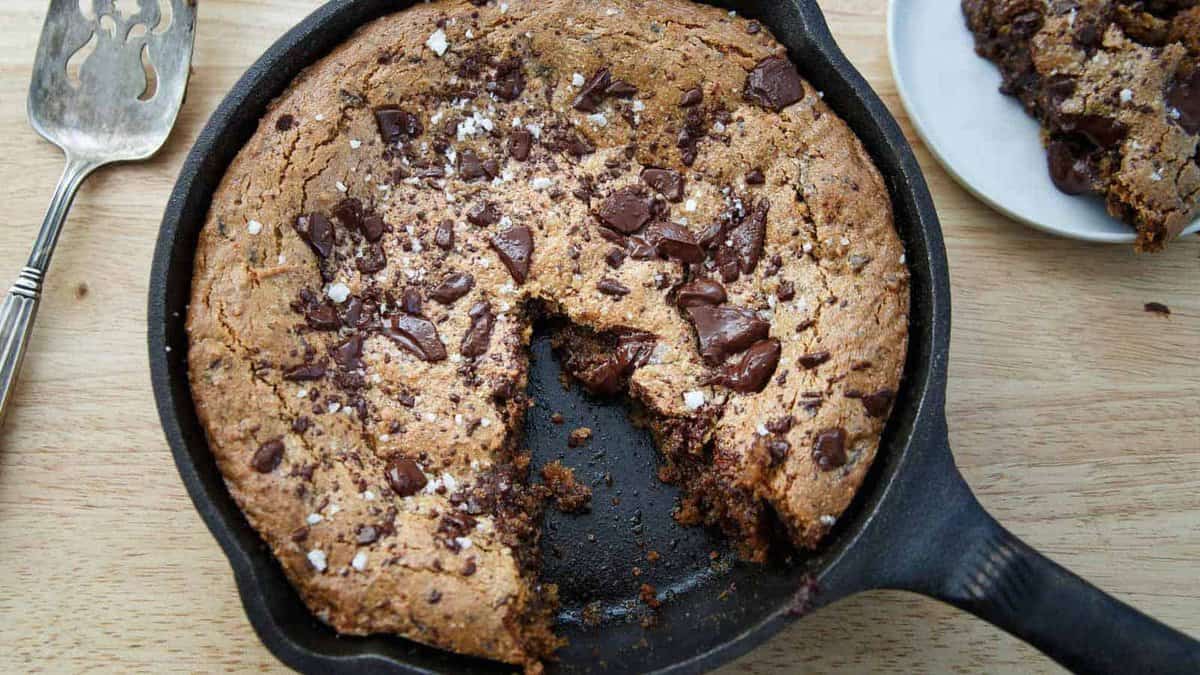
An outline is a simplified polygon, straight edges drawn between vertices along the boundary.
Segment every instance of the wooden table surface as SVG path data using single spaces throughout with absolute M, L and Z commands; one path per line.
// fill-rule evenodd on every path
M 83 185 L 52 266 L 33 343 L 0 444 L 0 672 L 52 671 L 277 670 L 282 668 L 258 641 L 244 616 L 227 562 L 185 495 L 160 430 L 150 389 L 145 343 L 147 279 L 159 219 L 180 163 L 207 116 L 254 57 L 321 0 L 203 0 L 190 94 L 172 139 L 152 162 L 102 170 Z M 1138 256 L 1126 247 L 1093 245 L 1051 237 L 1004 219 L 968 195 L 931 159 L 905 120 L 886 57 L 885 0 L 823 0 L 836 38 L 904 125 L 928 177 L 941 216 L 952 269 L 954 328 L 947 413 L 958 464 L 983 504 L 1016 534 L 1102 588 L 1195 636 L 1200 633 L 1200 364 L 1200 244 L 1194 236 L 1158 256 Z M 896 592 L 873 592 L 846 600 L 799 622 L 722 672 L 871 671 L 1054 671 L 1054 665 L 1030 647 L 983 623 L 931 600 Z M 7 0 L 0 4 L 0 258 L 0 281 L 10 284 L 25 258 L 62 165 L 60 153 L 29 130 L 24 101 L 47 0 Z M 1169 319 L 1142 311 L 1148 300 L 1170 305 Z

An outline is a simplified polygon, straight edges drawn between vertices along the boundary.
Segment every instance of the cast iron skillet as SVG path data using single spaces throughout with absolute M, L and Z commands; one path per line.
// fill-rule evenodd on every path
M 772 28 L 807 78 L 862 139 L 886 180 L 912 272 L 910 350 L 902 387 L 876 464 L 856 501 L 819 553 L 765 566 L 739 564 L 721 542 L 699 528 L 679 528 L 668 515 L 675 492 L 654 479 L 654 450 L 647 436 L 629 425 L 619 402 L 592 400 L 557 386 L 557 368 L 544 338 L 535 339 L 531 392 L 539 404 L 531 413 L 526 435 L 537 464 L 560 455 L 596 486 L 592 514 L 547 517 L 545 576 L 560 584 L 564 605 L 559 628 L 571 640 L 550 672 L 700 672 L 728 661 L 767 639 L 801 613 L 866 589 L 889 588 L 916 591 L 966 609 L 1027 641 L 1070 669 L 1095 672 L 1200 672 L 1200 644 L 1110 597 L 1021 543 L 981 509 L 956 469 L 949 450 L 943 409 L 950 326 L 948 271 L 939 224 L 921 172 L 895 120 L 837 48 L 813 0 L 726 3 Z M 185 323 L 195 244 L 213 193 L 228 163 L 248 139 L 268 104 L 298 72 L 348 37 L 362 23 L 412 4 L 403 0 L 338 0 L 325 5 L 276 42 L 244 75 L 211 118 L 185 162 L 166 211 L 155 254 L 150 285 L 148 337 L 153 384 L 161 419 L 180 473 L 197 508 L 229 558 L 247 614 L 266 646 L 288 665 L 307 672 L 504 672 L 512 668 L 449 654 L 394 637 L 340 638 L 307 612 L 270 553 L 245 520 L 223 484 L 194 411 L 187 380 Z M 650 582 L 667 598 L 654 627 L 642 628 L 643 607 L 634 600 L 641 582 Z M 588 449 L 563 453 L 566 430 L 581 424 L 599 432 Z M 598 626 L 581 621 L 582 607 L 591 601 L 602 618 Z M 569 424 L 556 426 L 547 421 L 551 410 L 566 411 Z M 649 549 L 663 554 L 658 564 L 645 561 Z

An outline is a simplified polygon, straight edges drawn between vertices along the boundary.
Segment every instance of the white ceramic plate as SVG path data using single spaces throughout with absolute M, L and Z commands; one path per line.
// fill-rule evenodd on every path
M 1101 199 L 1095 196 L 1069 196 L 1057 190 L 1049 176 L 1045 151 L 1040 141 L 1039 126 L 1015 98 L 1000 94 L 1001 75 L 995 65 L 975 54 L 973 37 L 967 28 L 958 0 L 890 0 L 888 15 L 889 58 L 900 97 L 919 135 L 945 169 L 964 187 L 993 208 L 1017 220 L 1058 235 L 1095 242 L 1131 243 L 1136 239 L 1133 229 L 1108 215 Z M 1185 229 L 1185 234 L 1200 232 L 1200 219 Z

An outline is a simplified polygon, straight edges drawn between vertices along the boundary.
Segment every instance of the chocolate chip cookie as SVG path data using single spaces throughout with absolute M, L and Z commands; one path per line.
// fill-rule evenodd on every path
M 1138 229 L 1138 250 L 1158 251 L 1200 215 L 1200 0 L 963 0 L 962 7 L 980 55 L 996 63 L 1003 74 L 1002 92 L 1016 97 L 1043 125 L 1050 177 L 1061 191 L 1072 195 L 1094 193 L 1105 197 L 1108 212 Z
M 188 325 L 190 377 L 196 407 L 230 491 L 314 613 L 344 634 L 395 633 L 433 646 L 536 668 L 554 651 L 555 588 L 539 579 L 539 513 L 548 499 L 569 510 L 587 510 L 589 493 L 560 466 L 547 466 L 535 481 L 521 440 L 532 324 L 550 322 L 567 372 L 599 395 L 628 395 L 637 401 L 663 452 L 661 477 L 683 486 L 677 519 L 722 528 L 750 560 L 762 561 L 776 548 L 815 547 L 847 506 L 874 458 L 905 360 L 909 281 L 885 186 L 865 150 L 761 25 L 710 7 L 674 0 L 512 0 L 501 4 L 442 0 L 374 21 L 305 72 L 278 98 L 222 179 L 198 242 Z

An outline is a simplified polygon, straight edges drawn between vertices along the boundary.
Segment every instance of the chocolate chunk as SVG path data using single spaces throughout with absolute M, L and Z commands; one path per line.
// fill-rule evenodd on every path
M 1095 171 L 1088 153 L 1076 144 L 1066 140 L 1053 140 L 1048 144 L 1047 151 L 1048 168 L 1052 181 L 1059 190 L 1068 195 L 1076 195 L 1089 192 L 1092 188 L 1095 178 Z
M 398 314 L 393 316 L 389 326 L 385 326 L 383 333 L 400 346 L 425 361 L 432 362 L 442 361 L 448 356 L 437 332 L 436 326 L 428 320 L 418 317 L 405 314 Z
M 772 465 L 777 465 L 783 462 L 790 451 L 790 445 L 786 440 L 776 439 L 767 442 L 767 448 L 770 459 Z
M 472 181 L 484 177 L 486 174 L 481 160 L 475 152 L 469 150 L 465 150 L 457 154 L 458 164 L 458 170 L 461 178 L 466 181 Z
M 785 433 L 791 429 L 795 421 L 791 415 L 787 415 L 770 420 L 765 424 L 766 428 L 772 433 L 779 434 Z
M 1043 107 L 1052 118 L 1056 118 L 1063 103 L 1074 95 L 1077 88 L 1077 80 L 1074 76 L 1058 74 L 1049 76 L 1043 81 L 1042 90 L 1044 96 Z
M 427 597 L 427 602 L 430 604 L 438 604 L 442 598 L 442 593 L 436 589 L 432 589 L 429 593 Z
M 336 244 L 336 235 L 333 224 L 328 218 L 321 214 L 315 213 L 299 216 L 294 223 L 294 229 L 320 259 L 327 259 L 331 255 Z
M 606 277 L 597 282 L 597 288 L 600 293 L 611 296 L 620 297 L 627 295 L 631 292 L 629 288 L 615 279 Z
M 474 575 L 477 570 L 477 564 L 475 558 L 470 558 L 462 565 L 461 574 L 468 577 Z
M 444 250 L 449 250 L 453 248 L 454 242 L 454 225 L 453 221 L 447 219 L 440 222 L 435 231 L 435 244 L 440 248 Z
M 322 366 L 318 364 L 299 364 L 284 371 L 283 378 L 290 381 L 313 381 L 318 380 L 324 377 L 326 373 L 326 369 Z
M 332 354 L 333 360 L 341 367 L 347 369 L 356 369 L 362 366 L 361 358 L 363 347 L 363 336 L 360 334 L 354 334 L 333 349 Z
M 821 431 L 816 436 L 812 449 L 812 457 L 818 468 L 822 471 L 828 471 L 843 466 L 847 460 L 845 448 L 846 432 L 840 428 L 834 428 Z
M 1200 65 L 1193 68 L 1191 75 L 1187 77 L 1177 77 L 1167 89 L 1165 94 L 1166 102 L 1170 109 L 1178 112 L 1178 118 L 1173 112 L 1169 116 L 1174 119 L 1187 134 L 1200 134 Z
M 510 133 L 508 141 L 508 148 L 510 156 L 519 161 L 526 161 L 530 155 L 533 140 L 531 132 L 524 128 L 517 128 Z
M 388 143 L 393 143 L 402 139 L 419 137 L 424 131 L 420 118 L 416 115 L 393 106 L 385 106 L 375 110 L 375 117 L 381 138 Z
M 335 330 L 340 327 L 340 323 L 336 309 L 332 304 L 325 302 L 312 307 L 306 312 L 305 317 L 306 321 L 310 327 L 319 330 Z
M 349 197 L 343 199 L 332 209 L 331 214 L 345 226 L 348 228 L 357 229 L 361 228 L 361 223 L 364 211 L 360 199 Z
M 341 318 L 341 324 L 349 328 L 361 327 L 367 323 L 363 321 L 363 310 L 364 302 L 357 296 L 351 296 L 344 305 L 345 309 Z M 373 302 L 367 311 L 368 318 L 375 310 Z
M 728 238 L 737 257 L 738 270 L 743 274 L 750 274 L 756 267 L 762 256 L 765 242 L 767 213 L 770 207 L 769 200 L 762 199 L 755 206 L 751 214 L 740 224 L 729 232 Z
M 596 149 L 588 141 L 579 135 L 576 131 L 569 129 L 558 134 L 555 146 L 559 151 L 564 152 L 578 158 L 591 154 Z
M 611 83 L 611 74 L 608 68 L 600 68 L 587 80 L 574 100 L 572 106 L 577 110 L 590 113 L 595 112 L 603 100 L 606 90 Z
M 414 287 L 406 287 L 403 293 L 400 305 L 402 311 L 408 315 L 419 316 L 422 314 L 422 301 L 420 293 L 418 289 Z
M 755 343 L 736 361 L 725 365 L 714 379 L 714 383 L 720 384 L 740 393 L 760 393 L 776 370 L 781 354 L 781 343 L 775 339 L 767 339 Z
M 828 361 L 832 357 L 828 351 L 819 351 L 802 355 L 797 358 L 798 364 L 805 369 L 812 369 Z
M 627 235 L 638 231 L 651 219 L 651 201 L 637 187 L 626 187 L 613 191 L 601 205 L 598 212 L 598 216 L 602 223 L 615 230 Z
M 745 176 L 746 183 L 752 185 L 760 185 L 765 183 L 765 175 L 761 170 L 756 168 L 748 172 Z
M 373 243 L 379 241 L 386 227 L 384 220 L 380 215 L 373 213 L 365 213 L 362 218 L 360 224 L 360 229 L 365 239 L 369 242 Z
M 483 227 L 498 223 L 501 217 L 500 211 L 493 202 L 479 202 L 470 208 L 466 216 L 467 220 L 471 223 L 477 226 Z
M 521 59 L 515 56 L 504 60 L 498 65 L 496 73 L 492 81 L 488 83 L 488 88 L 494 92 L 499 99 L 510 101 L 518 99 L 525 88 L 526 83 L 523 72 Z
M 792 300 L 795 296 L 795 289 L 794 284 L 790 281 L 785 280 L 779 283 L 776 293 L 777 300 L 786 302 Z
M 605 94 L 612 97 L 621 98 L 629 98 L 637 94 L 638 90 L 636 86 L 624 80 L 612 80 L 610 85 L 605 89 Z
M 626 245 L 630 257 L 636 260 L 649 260 L 657 257 L 658 255 L 655 245 L 640 235 L 635 235 L 628 238 Z
M 725 289 L 718 281 L 702 278 L 698 278 L 680 287 L 676 295 L 676 305 L 681 308 L 685 308 L 703 305 L 721 305 L 728 299 Z
M 486 353 L 489 347 L 490 339 L 494 324 L 494 318 L 490 305 L 485 301 L 477 303 L 471 307 L 468 314 L 471 320 L 471 324 L 464 336 L 460 348 L 461 355 L 469 357 L 478 357 Z
M 474 279 L 472 275 L 467 273 L 453 273 L 443 279 L 441 283 L 429 292 L 429 297 L 438 302 L 445 305 L 450 305 L 470 292 L 474 285 Z
M 368 545 L 375 542 L 379 539 L 379 532 L 374 526 L 368 525 L 362 525 L 357 529 L 355 537 L 356 544 L 361 545 Z
M 895 391 L 885 388 L 877 391 L 871 394 L 864 395 L 860 399 L 866 410 L 868 416 L 876 418 L 882 418 L 886 416 L 891 408 L 891 404 L 895 396 Z
M 619 269 L 624 262 L 626 255 L 620 248 L 612 248 L 605 256 L 605 261 L 608 266 L 614 269 Z
M 744 97 L 762 106 L 778 112 L 803 98 L 804 92 L 802 81 L 794 65 L 784 56 L 771 56 L 760 61 L 748 75 L 744 87 Z
M 1111 148 L 1121 142 L 1127 134 L 1128 128 L 1122 123 L 1114 119 L 1101 115 L 1091 114 L 1061 115 L 1059 124 L 1064 131 L 1077 133 L 1081 134 L 1097 146 L 1103 149 Z
M 389 486 L 398 497 L 404 498 L 414 495 L 425 487 L 428 481 L 425 475 L 415 462 L 406 458 L 401 458 L 392 460 L 385 470 L 385 477 Z
M 285 448 L 284 444 L 280 438 L 276 438 L 263 443 L 255 452 L 250 463 L 253 469 L 260 473 L 269 473 L 275 470 L 281 462 Z
M 616 348 L 608 353 L 599 362 L 574 373 L 589 391 L 601 395 L 612 395 L 620 391 L 629 375 L 648 361 L 654 349 L 655 339 L 652 335 L 644 333 L 631 333 L 619 336 Z
M 497 253 L 515 281 L 519 284 L 524 284 L 529 271 L 534 244 L 530 229 L 523 226 L 515 226 L 495 235 L 490 241 L 491 246 Z
M 656 251 L 661 257 L 687 263 L 699 263 L 704 261 L 704 253 L 694 235 L 686 227 L 670 221 L 659 221 L 650 225 L 644 234 L 645 239 L 654 244 Z
M 697 105 L 701 103 L 703 99 L 703 92 L 699 87 L 693 88 L 683 93 L 679 101 L 679 107 L 689 107 Z
M 649 167 L 640 172 L 642 181 L 672 202 L 678 202 L 683 199 L 685 179 L 679 172 L 668 169 Z
M 1157 314 L 1164 316 L 1170 316 L 1171 311 L 1167 305 L 1159 302 L 1149 302 L 1144 304 L 1144 311 Z
M 286 131 L 292 129 L 295 123 L 295 118 L 290 114 L 284 114 L 277 118 L 275 128 L 279 131 Z
M 714 306 L 698 305 L 685 309 L 696 331 L 699 342 L 699 350 L 704 360 L 710 365 L 717 365 L 724 361 L 729 355 L 742 352 L 758 341 L 767 339 L 769 333 L 770 325 L 758 317 L 753 310 L 727 305 Z
M 386 267 L 387 263 L 386 255 L 381 244 L 377 242 L 364 248 L 363 252 L 356 258 L 355 263 L 356 267 L 362 274 L 367 275 L 373 274 L 380 271 Z

